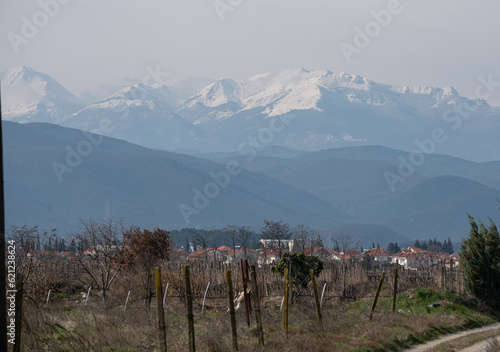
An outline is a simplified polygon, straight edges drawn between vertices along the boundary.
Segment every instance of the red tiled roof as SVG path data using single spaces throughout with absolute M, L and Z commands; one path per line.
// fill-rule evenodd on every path
M 279 250 L 272 248 L 263 248 L 261 253 L 257 256 L 261 258 L 264 257 L 273 257 L 279 256 L 280 253 Z
M 366 254 L 374 256 L 387 256 L 391 254 L 387 252 L 385 252 L 383 248 L 373 248 L 366 252 Z
M 190 257 L 198 257 L 205 254 L 205 253 L 214 250 L 211 248 L 204 248 L 206 249 L 201 248 L 196 251 L 189 254 Z
M 408 247 L 408 249 L 409 251 L 418 253 L 419 252 L 426 252 L 425 250 L 415 247 Z
M 221 246 L 217 248 L 217 250 L 222 251 L 231 251 L 233 250 L 229 247 L 225 246 Z
M 340 254 L 332 249 L 331 249 L 327 247 L 313 247 L 315 248 L 310 247 L 306 247 L 304 250 L 304 254 L 309 255 L 313 255 L 319 252 L 325 252 L 330 255 L 333 254 L 338 256 Z

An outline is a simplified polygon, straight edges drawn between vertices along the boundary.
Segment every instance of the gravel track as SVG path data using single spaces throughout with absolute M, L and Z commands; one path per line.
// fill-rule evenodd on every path
M 406 352 L 424 352 L 429 351 L 433 348 L 438 346 L 444 343 L 452 341 L 472 334 L 494 330 L 498 330 L 500 336 L 500 323 L 493 324 L 483 327 L 465 331 L 445 336 L 414 347 L 406 350 Z M 489 343 L 491 339 L 486 340 L 481 342 L 462 350 L 456 352 L 481 352 L 485 350 Z

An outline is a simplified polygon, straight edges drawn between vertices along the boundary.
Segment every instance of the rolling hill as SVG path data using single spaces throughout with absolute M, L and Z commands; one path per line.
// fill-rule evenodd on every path
M 219 195 L 205 199 L 209 202 L 205 206 L 201 196 L 197 198 L 199 210 L 193 203 L 195 192 L 207 193 L 203 189 L 208 186 L 208 195 L 213 196 L 215 182 L 210 173 L 216 174 L 228 169 L 223 165 L 191 156 L 149 149 L 137 146 L 121 140 L 87 134 L 79 130 L 44 123 L 24 124 L 3 122 L 4 134 L 6 209 L 7 225 L 20 225 L 27 224 L 50 228 L 56 227 L 63 231 L 72 231 L 78 228 L 80 218 L 99 220 L 109 217 L 122 218 L 127 222 L 139 226 L 152 227 L 157 226 L 170 229 L 186 227 L 219 227 L 234 223 L 238 223 L 260 227 L 266 218 L 282 219 L 290 224 L 303 223 L 313 226 L 334 226 L 346 221 L 349 217 L 329 204 L 306 192 L 280 182 L 270 177 L 244 170 L 236 176 L 232 176 L 228 185 L 219 187 Z M 179 208 L 188 209 L 184 206 L 190 206 L 194 212 L 186 221 Z M 81 152 L 79 158 L 75 156 L 77 150 Z

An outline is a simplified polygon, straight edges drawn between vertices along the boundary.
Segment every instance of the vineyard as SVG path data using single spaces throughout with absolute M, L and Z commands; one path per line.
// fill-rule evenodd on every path
M 271 271 L 270 265 L 259 266 L 252 271 L 243 259 L 235 265 L 201 261 L 189 264 L 164 261 L 159 266 L 155 286 L 153 270 L 148 274 L 138 266 L 126 267 L 119 272 L 108 271 L 115 279 L 107 289 L 103 300 L 102 287 L 92 287 L 92 277 L 103 273 L 98 262 L 91 262 L 83 267 L 81 261 L 50 257 L 37 261 L 32 261 L 28 277 L 24 279 L 23 293 L 22 344 L 24 350 L 37 351 L 163 351 L 162 340 L 170 351 L 286 350 L 293 351 L 356 351 L 397 350 L 443 333 L 493 322 L 497 318 L 480 307 L 480 303 L 466 298 L 463 293 L 463 281 L 460 267 L 436 266 L 418 270 L 408 270 L 396 266 L 366 267 L 360 261 L 325 262 L 321 274 L 314 278 L 315 286 L 310 282 L 295 282 Z M 374 298 L 380 282 L 380 295 L 376 306 Z M 237 307 L 234 316 L 230 311 L 233 304 Z M 227 283 L 230 275 L 231 288 Z M 243 293 L 246 285 L 247 298 Z

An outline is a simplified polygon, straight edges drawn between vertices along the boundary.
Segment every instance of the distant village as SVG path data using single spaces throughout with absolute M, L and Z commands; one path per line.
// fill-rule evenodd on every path
M 259 242 L 261 247 L 257 249 L 246 248 L 236 245 L 234 249 L 224 245 L 217 248 L 197 248 L 192 243 L 187 251 L 184 247 L 176 249 L 171 249 L 170 257 L 171 263 L 190 263 L 199 262 L 229 265 L 239 263 L 241 259 L 254 263 L 260 267 L 278 263 L 282 255 L 287 252 L 293 252 L 302 253 L 308 256 L 314 256 L 325 262 L 361 262 L 370 267 L 377 267 L 396 264 L 407 269 L 414 270 L 422 269 L 440 265 L 448 265 L 452 263 L 453 267 L 459 267 L 460 257 L 458 253 L 451 254 L 440 251 L 431 251 L 412 246 L 393 253 L 383 248 L 374 248 L 362 250 L 335 250 L 324 246 L 320 247 L 312 246 L 298 246 L 296 240 L 278 240 L 262 239 Z M 103 250 L 102 248 L 94 248 L 90 247 L 79 251 L 35 251 L 28 253 L 28 257 L 33 258 L 40 256 L 47 257 L 57 257 L 70 260 L 76 259 L 80 256 L 94 256 Z M 112 245 L 106 252 L 113 251 Z
M 382 248 L 373 248 L 362 252 L 355 250 L 337 251 L 327 247 L 304 247 L 303 254 L 310 256 L 315 256 L 325 262 L 361 261 L 365 260 L 369 260 L 371 266 L 380 266 L 390 264 L 397 264 L 408 269 L 416 270 L 420 268 L 428 268 L 432 266 L 452 263 L 454 267 L 459 265 L 459 253 L 450 254 L 445 252 L 433 252 L 414 247 L 409 247 L 394 254 L 388 252 Z M 202 248 L 189 252 L 182 248 L 172 250 L 172 261 L 177 262 L 195 262 L 199 261 L 214 262 L 221 262 L 227 264 L 238 262 L 242 259 L 246 259 L 261 266 L 266 265 L 270 265 L 278 263 L 281 256 L 284 252 L 302 252 L 302 250 L 294 250 L 294 240 L 282 241 L 281 246 L 281 251 L 273 240 L 259 240 L 263 248 L 255 249 L 238 248 L 235 250 L 226 246 L 221 246 L 217 248 Z

